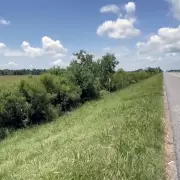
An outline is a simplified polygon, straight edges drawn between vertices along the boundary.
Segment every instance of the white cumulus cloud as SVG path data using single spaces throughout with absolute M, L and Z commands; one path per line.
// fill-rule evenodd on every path
M 137 43 L 137 48 L 139 53 L 154 54 L 158 54 L 163 53 L 161 54 L 176 53 L 180 53 L 180 26 L 176 28 L 165 27 L 158 30 L 157 34 L 152 35 L 147 41 L 148 42 L 141 42 Z
M 117 19 L 114 21 L 115 20 L 110 20 L 106 21 L 99 26 L 96 31 L 97 35 L 101 36 L 106 35 L 110 38 L 117 39 L 129 38 L 137 36 L 141 35 L 140 34 L 140 30 L 136 28 L 135 27 L 136 18 L 135 15 L 136 6 L 134 2 L 128 2 L 128 3 L 124 5 L 124 9 L 121 10 L 123 10 L 121 16 L 119 15 Z M 115 13 L 121 9 L 116 5 L 108 5 L 101 8 L 101 12 L 113 12 Z M 126 12 L 123 12 L 124 11 Z
M 61 58 L 65 56 L 65 54 L 64 54 L 58 53 L 60 54 L 56 54 L 52 57 L 55 58 Z
M 3 25 L 9 25 L 10 23 L 10 21 L 3 19 L 5 18 L 0 18 L 0 24 Z
M 9 57 L 23 57 L 28 55 L 23 51 L 17 50 L 12 50 L 8 49 L 4 52 L 4 56 Z
M 144 58 L 146 59 L 144 60 L 150 61 L 148 62 L 154 63 L 162 60 L 162 57 L 156 57 L 148 56 Z
M 134 2 L 127 2 L 129 3 L 125 4 L 125 9 L 127 13 L 131 13 L 136 11 L 136 6 Z
M 67 49 L 63 47 L 63 46 L 60 42 L 59 40 L 54 40 L 46 36 L 45 35 L 42 39 L 42 43 L 44 51 L 48 53 L 57 54 L 61 53 L 62 54 L 66 53 L 67 51 Z
M 167 0 L 169 3 L 171 7 L 171 11 L 173 14 L 174 18 L 178 19 L 179 21 L 180 19 L 180 0 Z
M 26 51 L 27 55 L 31 56 L 29 57 L 34 57 L 41 56 L 43 54 L 43 50 L 40 48 L 35 47 L 37 48 L 35 48 L 30 46 L 30 45 L 27 41 L 23 41 L 23 42 L 21 46 L 25 53 Z
M 66 61 L 61 59 L 58 59 L 54 61 L 51 63 L 51 66 L 56 66 L 54 67 L 58 66 L 62 68 L 66 68 L 68 66 L 69 62 L 67 59 Z
M 54 40 L 49 37 L 45 36 L 42 39 L 42 47 L 35 47 L 31 46 L 29 42 L 25 41 L 22 42 L 21 47 L 23 49 L 11 49 L 7 47 L 6 46 L 4 43 L 0 43 L 0 48 L 2 53 L 2 48 L 3 50 L 4 56 L 9 57 L 25 57 L 25 56 L 33 58 L 42 56 L 46 56 L 47 55 L 52 57 L 53 58 L 57 58 L 64 57 L 66 52 L 67 52 L 67 49 L 63 47 L 59 40 Z
M 106 21 L 101 25 L 99 26 L 97 30 L 97 34 L 101 36 L 107 34 L 108 36 L 108 37 L 116 39 L 128 38 L 140 35 L 140 30 L 135 28 L 133 22 L 127 19 L 121 19 L 119 18 L 115 21 Z
M 18 64 L 12 61 L 11 61 L 7 63 L 9 64 L 7 65 L 12 66 L 18 66 Z
M 115 14 L 119 12 L 120 8 L 116 5 L 114 4 L 111 4 L 103 6 L 100 10 L 101 13 L 115 13 Z
M 55 61 L 54 60 L 51 64 L 54 66 L 57 66 L 63 63 L 64 62 L 60 59 L 59 59 Z
M 0 49 L 2 49 L 6 48 L 6 45 L 5 44 L 0 42 Z

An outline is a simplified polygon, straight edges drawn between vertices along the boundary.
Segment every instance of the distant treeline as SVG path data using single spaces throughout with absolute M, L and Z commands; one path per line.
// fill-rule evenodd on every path
M 180 72 L 180 69 L 171 69 L 173 70 L 168 70 L 168 72 Z
M 5 69 L 1 70 L 0 68 L 0 76 L 3 75 L 40 75 L 44 73 L 49 71 L 49 69 L 21 69 L 17 70 Z M 149 67 L 145 69 L 145 71 L 152 72 L 157 71 L 162 72 L 162 71 L 160 67 L 154 68 Z M 133 71 L 128 71 L 131 72 L 137 72 L 144 71 L 144 69 L 140 69 Z M 170 70 L 167 72 L 180 72 L 180 70 Z M 51 68 L 50 70 L 52 70 Z M 63 70 L 62 68 L 61 70 Z
M 105 94 L 114 91 L 127 87 L 127 86 L 141 81 L 159 73 L 163 71 L 159 68 L 154 68 L 140 69 L 136 71 L 127 72 L 122 69 L 115 71 L 116 67 L 119 63 L 114 55 L 108 53 L 100 58 L 98 61 L 93 61 L 93 55 L 89 54 L 82 50 L 75 54 L 76 59 L 72 61 L 66 69 L 54 68 L 48 70 L 38 77 L 30 76 L 26 79 L 20 81 L 20 83 L 9 88 L 8 87 L 0 89 L 0 129 L 0 135 L 3 139 L 8 129 L 12 129 L 25 128 L 34 124 L 38 124 L 51 121 L 56 117 L 61 115 L 65 112 L 69 111 L 87 101 L 99 98 Z
M 47 71 L 47 69 L 31 69 L 33 70 L 29 69 L 23 69 L 17 70 L 3 69 L 4 70 L 0 70 L 0 76 L 3 75 L 39 75 Z
M 162 69 L 159 67 L 154 68 L 148 67 L 147 69 L 146 67 L 145 71 L 149 72 L 154 73 L 155 71 L 158 72 L 162 72 Z M 143 69 L 139 69 L 137 70 L 133 71 L 135 72 L 139 72 L 144 71 Z

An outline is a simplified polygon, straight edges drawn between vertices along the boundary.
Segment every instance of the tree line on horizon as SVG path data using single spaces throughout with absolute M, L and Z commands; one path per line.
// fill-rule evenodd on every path
M 35 69 L 20 69 L 16 70 L 8 69 L 0 69 L 0 76 L 9 75 L 39 75 L 44 73 L 48 70 L 46 69 L 37 69 L 33 68 Z
M 170 69 L 172 70 L 168 70 L 167 72 L 180 72 L 180 69 Z

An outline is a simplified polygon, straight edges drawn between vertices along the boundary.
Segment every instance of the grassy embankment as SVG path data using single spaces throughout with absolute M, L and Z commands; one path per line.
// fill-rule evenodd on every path
M 162 75 L 157 75 L 153 77 L 124 89 L 106 96 L 100 100 L 89 102 L 76 110 L 61 117 L 52 123 L 46 124 L 29 129 L 16 131 L 6 139 L 0 143 L 0 179 L 5 180 L 25 180 L 29 179 L 36 180 L 82 180 L 128 180 L 159 180 L 164 179 L 164 173 L 163 148 L 164 134 L 162 121 L 163 111 L 162 86 Z

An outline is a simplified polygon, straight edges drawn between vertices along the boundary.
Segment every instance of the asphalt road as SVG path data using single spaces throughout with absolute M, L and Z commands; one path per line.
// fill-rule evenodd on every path
M 180 73 L 164 73 L 164 80 L 166 91 L 168 102 L 169 109 L 171 122 L 172 122 L 173 134 L 174 145 L 176 160 L 177 168 L 177 172 L 178 180 L 180 180 Z

